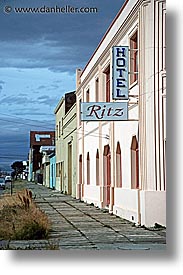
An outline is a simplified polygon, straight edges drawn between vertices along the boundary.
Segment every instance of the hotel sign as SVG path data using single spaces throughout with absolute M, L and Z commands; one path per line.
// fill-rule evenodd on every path
M 80 108 L 81 112 L 81 121 L 117 121 L 128 120 L 128 102 L 122 101 L 124 102 L 110 102 L 112 103 L 100 102 L 81 102 Z
M 113 99 L 119 99 L 124 100 L 128 99 L 128 89 L 129 83 L 128 77 L 129 65 L 129 59 L 128 46 L 116 46 L 112 48 L 112 93 Z

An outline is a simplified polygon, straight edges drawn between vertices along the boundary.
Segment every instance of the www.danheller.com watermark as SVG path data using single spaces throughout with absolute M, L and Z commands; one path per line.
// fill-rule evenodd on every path
M 53 13 L 70 14 L 74 14 L 81 13 L 85 14 L 90 13 L 96 13 L 98 12 L 98 8 L 94 7 L 75 7 L 68 5 L 61 7 L 60 7 L 56 5 L 52 7 L 44 6 L 46 5 L 39 7 L 13 7 L 9 5 L 8 5 L 4 7 L 4 12 L 7 14 L 13 13 L 24 14 L 28 13 L 37 14 L 46 14 Z

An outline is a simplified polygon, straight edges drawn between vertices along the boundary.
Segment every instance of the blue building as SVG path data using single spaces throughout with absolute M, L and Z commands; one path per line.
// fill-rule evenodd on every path
M 56 158 L 55 153 L 53 153 L 49 155 L 50 161 L 50 188 L 55 189 L 56 181 Z

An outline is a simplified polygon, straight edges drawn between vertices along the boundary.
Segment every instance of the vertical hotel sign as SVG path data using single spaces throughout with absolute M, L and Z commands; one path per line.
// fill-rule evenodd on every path
M 128 88 L 129 84 L 128 75 L 129 67 L 129 59 L 128 46 L 116 46 L 112 48 L 112 91 L 113 99 L 119 100 L 117 99 L 126 100 L 128 99 Z

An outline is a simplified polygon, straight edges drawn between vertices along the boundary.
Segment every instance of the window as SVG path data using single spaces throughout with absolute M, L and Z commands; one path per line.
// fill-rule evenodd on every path
M 121 156 L 121 152 L 120 143 L 118 142 L 117 141 L 116 157 L 116 187 L 122 187 L 122 169 Z
M 96 157 L 96 185 L 99 185 L 99 151 L 97 148 Z
M 81 105 L 82 99 L 80 97 L 79 102 L 79 126 L 81 126 Z
M 138 189 L 139 187 L 139 158 L 138 151 L 139 153 L 138 146 L 138 142 L 136 136 L 134 136 L 132 137 L 131 148 L 131 188 L 134 189 Z
M 106 99 L 105 97 L 106 101 L 106 102 L 110 102 L 110 66 L 108 66 L 106 70 L 105 69 L 104 73 L 106 76 Z
M 64 172 L 64 162 L 63 161 L 59 163 L 59 175 L 58 175 L 60 179 L 60 190 L 63 191 L 64 191 L 64 182 L 63 178 Z
M 136 31 L 130 38 L 130 85 L 137 81 L 138 77 L 138 32 Z
M 89 88 L 86 92 L 86 102 L 89 102 L 90 100 Z
M 60 171 L 59 167 L 60 163 L 56 163 L 56 177 L 59 177 L 60 175 Z
M 62 116 L 61 125 L 61 135 L 63 135 L 63 124 L 64 120 Z
M 90 156 L 88 151 L 87 156 L 87 183 L 89 186 L 90 182 Z
M 97 78 L 95 82 L 95 98 L 96 102 L 99 102 L 99 79 Z
M 59 139 L 61 135 L 61 121 L 59 121 L 59 131 L 58 129 L 59 133 Z
M 58 125 L 56 125 L 56 140 L 58 140 Z

